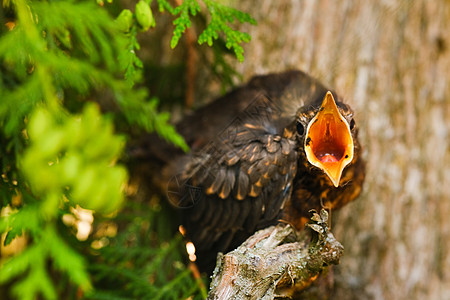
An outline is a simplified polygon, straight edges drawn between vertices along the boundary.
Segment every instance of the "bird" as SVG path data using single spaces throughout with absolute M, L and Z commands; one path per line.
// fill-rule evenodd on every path
M 258 230 L 282 222 L 288 222 L 301 231 L 311 215 L 311 210 L 318 210 L 324 207 L 333 211 L 357 198 L 361 193 L 365 175 L 365 165 L 358 137 L 358 130 L 352 109 L 332 90 L 326 87 L 318 80 L 299 70 L 255 76 L 248 83 L 237 88 L 187 116 L 175 126 L 190 147 L 189 154 L 175 149 L 172 145 L 152 141 L 147 145 L 161 164 L 161 175 L 157 177 L 165 181 L 168 200 L 181 212 L 181 224 L 186 236 L 195 246 L 198 268 L 209 274 L 213 270 L 218 252 L 225 253 L 234 249 Z

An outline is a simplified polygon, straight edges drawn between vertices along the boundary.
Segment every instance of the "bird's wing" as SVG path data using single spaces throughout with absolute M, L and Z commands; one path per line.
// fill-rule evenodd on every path
M 291 194 L 291 185 L 297 169 L 297 155 L 296 142 L 271 131 L 270 111 L 265 116 L 262 112 L 256 117 L 239 119 L 227 128 L 213 141 L 200 151 L 191 156 L 182 176 L 186 187 L 183 192 L 186 200 L 190 201 L 194 205 L 184 210 L 184 223 L 190 238 L 199 250 L 226 251 L 231 246 L 238 245 L 257 229 L 276 221 L 285 201 Z

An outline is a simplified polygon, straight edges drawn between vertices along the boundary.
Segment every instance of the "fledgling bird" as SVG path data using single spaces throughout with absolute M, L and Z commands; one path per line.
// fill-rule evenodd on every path
M 188 238 L 194 243 L 200 269 L 211 273 L 218 252 L 227 252 L 237 247 L 257 230 L 274 224 L 281 220 L 294 224 L 300 230 L 311 215 L 310 210 L 322 208 L 336 209 L 353 200 L 360 194 L 364 178 L 365 165 L 361 156 L 361 149 L 357 136 L 358 132 L 351 108 L 342 102 L 338 95 L 301 71 L 289 71 L 282 73 L 254 77 L 248 84 L 234 90 L 182 120 L 177 126 L 178 131 L 184 136 L 191 149 L 189 154 L 171 151 L 155 143 L 151 145 L 156 155 L 165 165 L 163 178 L 172 178 L 168 185 L 168 196 L 171 203 L 181 208 L 182 222 Z

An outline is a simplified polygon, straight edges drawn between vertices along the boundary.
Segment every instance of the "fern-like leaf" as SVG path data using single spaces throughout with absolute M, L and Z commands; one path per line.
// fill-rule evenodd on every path
M 200 35 L 198 39 L 199 44 L 207 43 L 211 47 L 214 40 L 218 39 L 220 33 L 223 32 L 226 40 L 226 47 L 233 50 L 238 60 L 242 62 L 244 58 L 243 54 L 244 50 L 240 44 L 243 42 L 248 42 L 251 40 L 251 36 L 247 33 L 232 29 L 227 23 L 232 23 L 236 20 L 242 23 L 256 24 L 256 21 L 248 14 L 227 6 L 221 4 L 211 0 L 204 0 L 205 3 L 211 15 L 211 20 L 207 27 Z
M 173 15 L 179 15 L 173 22 L 175 28 L 173 32 L 173 36 L 171 40 L 171 45 L 170 43 L 171 48 L 175 48 L 178 42 L 185 30 L 191 26 L 191 21 L 189 15 L 195 16 L 200 10 L 200 6 L 196 0 L 184 0 L 181 5 L 180 5 L 173 10 Z

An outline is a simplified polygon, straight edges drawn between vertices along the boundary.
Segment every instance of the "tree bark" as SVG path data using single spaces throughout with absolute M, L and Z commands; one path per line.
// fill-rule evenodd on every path
M 314 213 L 311 222 L 307 226 L 310 230 L 299 233 L 289 224 L 281 224 L 264 229 L 257 232 L 236 249 L 224 255 L 219 254 L 216 268 L 212 277 L 211 289 L 207 298 L 213 300 L 247 299 L 252 300 L 263 299 L 270 300 L 277 296 L 289 298 L 297 291 L 301 291 L 312 283 L 322 271 L 326 270 L 328 266 L 338 264 L 343 252 L 342 246 L 328 229 L 328 213 L 323 209 L 320 214 Z
M 259 74 L 299 68 L 321 79 L 343 96 L 353 106 L 368 164 L 364 196 L 332 215 L 333 231 L 345 249 L 345 256 L 334 270 L 334 285 L 328 299 L 450 299 L 450 226 L 445 222 L 450 214 L 450 157 L 449 153 L 450 87 L 449 77 L 450 63 L 450 2 L 446 0 L 426 1 L 382 1 L 320 0 L 289 1 L 252 0 L 235 3 L 238 8 L 251 13 L 259 25 L 241 27 L 252 35 L 252 40 L 245 48 L 245 62 L 235 66 L 247 78 Z
M 244 46 L 245 61 L 238 64 L 235 59 L 228 60 L 243 76 L 244 82 L 254 75 L 299 68 L 320 79 L 345 98 L 355 111 L 355 119 L 360 129 L 360 139 L 365 150 L 364 155 L 368 163 L 364 193 L 359 199 L 337 212 L 332 212 L 333 232 L 345 249 L 345 255 L 333 272 L 334 284 L 332 290 L 324 299 L 450 299 L 450 226 L 446 223 L 450 212 L 450 156 L 449 151 L 450 107 L 449 99 L 450 91 L 450 2 L 446 0 L 369 0 L 365 1 L 343 0 L 250 0 L 232 2 L 237 8 L 250 13 L 258 22 L 257 26 L 235 25 L 239 29 L 249 32 L 253 40 Z M 205 57 L 200 57 L 198 65 L 196 96 L 196 104 L 215 98 L 220 93 L 220 81 L 203 69 Z M 170 51 L 162 51 L 161 61 L 166 61 Z

